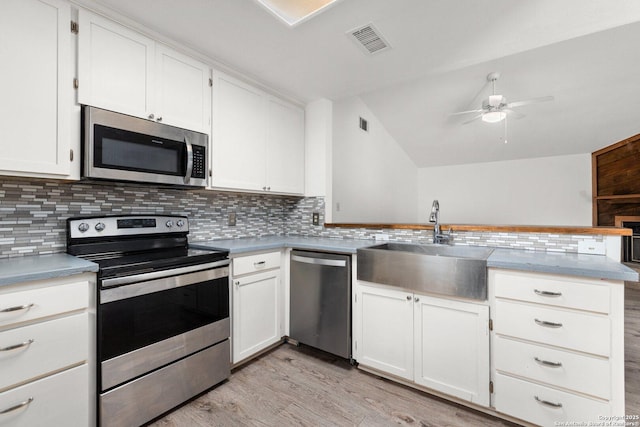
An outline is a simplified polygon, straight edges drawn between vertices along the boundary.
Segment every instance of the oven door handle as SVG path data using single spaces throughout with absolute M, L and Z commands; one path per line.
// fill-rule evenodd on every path
M 125 277 L 103 280 L 102 287 L 117 286 L 100 290 L 100 304 L 152 293 L 202 282 L 221 278 L 228 277 L 229 273 L 229 260 L 225 260 L 212 263 L 157 272 L 148 273 Z M 112 281 L 119 280 L 126 279 L 126 283 L 118 282 L 119 285 L 128 285 L 126 286 L 120 286 L 114 285 Z

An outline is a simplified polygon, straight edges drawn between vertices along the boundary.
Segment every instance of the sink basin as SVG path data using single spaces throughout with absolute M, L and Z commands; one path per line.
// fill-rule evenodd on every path
M 359 280 L 401 287 L 410 290 L 480 300 L 487 300 L 487 260 L 494 249 L 477 247 L 436 245 L 424 245 L 397 243 L 387 243 L 357 250 L 357 276 Z

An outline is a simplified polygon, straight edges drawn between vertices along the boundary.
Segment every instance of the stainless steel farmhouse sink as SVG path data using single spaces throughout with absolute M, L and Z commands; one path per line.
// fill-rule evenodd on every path
M 357 250 L 357 276 L 358 280 L 396 286 L 420 292 L 426 292 L 482 300 L 487 299 L 487 260 L 494 249 L 477 247 L 434 245 L 421 245 L 401 243 L 387 243 Z

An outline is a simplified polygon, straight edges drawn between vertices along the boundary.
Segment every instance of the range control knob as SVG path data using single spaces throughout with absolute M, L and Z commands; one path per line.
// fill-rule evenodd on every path
M 176 224 L 179 227 L 183 227 L 184 225 L 184 221 L 182 220 L 178 220 Z
M 103 231 L 105 228 L 105 224 L 100 222 L 97 222 L 95 226 L 95 230 L 99 232 Z
M 83 222 L 78 225 L 78 230 L 83 233 L 89 230 L 89 224 Z
M 173 222 L 172 220 L 168 220 L 166 223 L 166 227 L 170 228 L 173 227 Z

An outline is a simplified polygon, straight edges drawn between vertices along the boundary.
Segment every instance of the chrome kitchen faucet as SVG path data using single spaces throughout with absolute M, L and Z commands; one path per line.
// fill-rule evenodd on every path
M 437 199 L 433 201 L 430 215 L 429 222 L 435 223 L 433 231 L 433 243 L 438 244 L 449 243 L 451 239 L 451 228 L 445 233 L 441 232 L 439 220 L 439 203 Z

